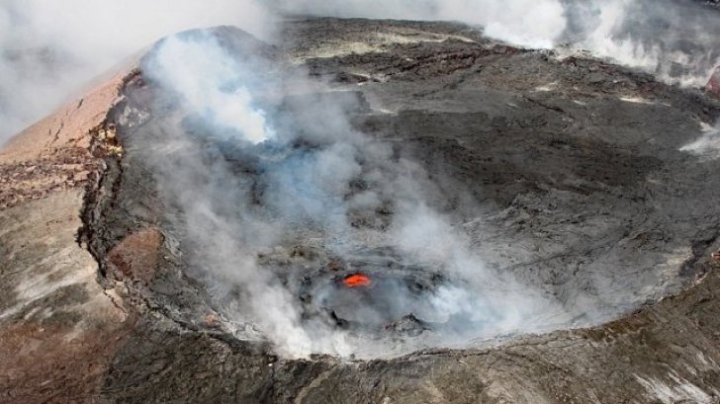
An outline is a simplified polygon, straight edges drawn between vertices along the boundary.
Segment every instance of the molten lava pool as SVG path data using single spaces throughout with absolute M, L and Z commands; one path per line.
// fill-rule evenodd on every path
M 369 277 L 362 273 L 355 273 L 347 276 L 343 279 L 343 283 L 348 287 L 352 288 L 357 287 L 366 287 L 371 285 L 371 281 Z
M 321 267 L 311 276 L 306 277 L 298 293 L 306 317 L 311 318 L 316 315 L 325 316 L 326 320 L 335 323 L 338 327 L 351 329 L 355 331 L 378 332 L 385 334 L 396 329 L 399 322 L 406 329 L 410 323 L 416 328 L 408 332 L 421 332 L 424 328 L 421 324 L 446 320 L 445 315 L 438 312 L 433 302 L 438 288 L 447 282 L 435 272 L 420 266 L 410 265 L 391 251 L 380 250 L 378 251 L 364 251 L 353 256 L 340 265 L 336 264 Z

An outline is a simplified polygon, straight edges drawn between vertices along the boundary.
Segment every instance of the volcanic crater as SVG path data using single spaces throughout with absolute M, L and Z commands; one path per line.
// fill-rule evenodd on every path
M 520 49 L 486 39 L 477 31 L 460 24 L 299 18 L 287 23 L 282 46 L 269 46 L 232 27 L 181 33 L 181 44 L 211 46 L 241 73 L 219 83 L 219 93 L 250 98 L 251 125 L 272 138 L 255 143 L 217 122 L 225 111 L 190 109 L 163 80 L 161 41 L 120 84 L 119 97 L 94 133 L 90 149 L 97 164 L 87 180 L 79 238 L 101 267 L 97 278 L 107 297 L 128 316 L 128 326 L 112 351 L 101 393 L 123 402 L 166 402 L 180 398 L 200 401 L 281 402 L 319 402 L 334 397 L 339 402 L 421 402 L 429 392 L 494 402 L 531 397 L 566 397 L 595 388 L 606 403 L 647 396 L 639 389 L 664 376 L 662 358 L 676 347 L 720 359 L 717 349 L 714 253 L 719 247 L 720 149 L 687 147 L 712 132 L 720 113 L 720 102 L 707 92 L 663 84 L 650 75 L 591 58 Z M 676 378 L 708 390 L 720 381 L 718 368 L 697 362 L 675 372 Z M 370 42 L 368 24 L 398 40 L 383 42 L 369 52 L 345 52 L 353 42 Z M 515 366 L 520 358 L 530 358 L 527 366 Z M 202 387 L 187 381 L 202 376 Z M 684 338 L 674 327 L 690 329 Z M 14 317 L 34 316 L 22 309 Z M 480 370 L 496 376 L 475 377 Z
M 412 317 L 422 335 L 439 317 L 476 315 L 482 305 L 489 317 L 519 316 L 515 325 L 482 336 L 486 337 L 597 324 L 657 300 L 703 277 L 707 270 L 702 263 L 715 238 L 716 207 L 708 203 L 718 192 L 710 175 L 717 160 L 698 161 L 698 156 L 679 150 L 701 134 L 701 124 L 714 125 L 717 103 L 694 92 L 662 85 L 650 77 L 596 60 L 559 57 L 497 45 L 457 25 L 397 23 L 393 31 L 432 29 L 446 41 L 388 44 L 388 51 L 306 59 L 303 66 L 281 61 L 294 50 L 272 48 L 228 27 L 209 33 L 228 56 L 252 67 L 277 60 L 274 74 L 268 68 L 255 85 L 268 100 L 278 88 L 265 88 L 271 74 L 290 76 L 283 85 L 290 94 L 266 103 L 269 121 L 284 121 L 286 131 L 300 134 L 284 143 L 241 146 L 226 137 L 208 134 L 218 130 L 164 98 L 162 86 L 142 75 L 154 63 L 152 52 L 124 88 L 124 100 L 114 108 L 109 123 L 117 128 L 124 150 L 122 158 L 108 165 L 117 169 L 109 194 L 112 200 L 93 225 L 112 237 L 92 239 L 101 258 L 114 240 L 140 224 L 158 227 L 179 250 L 162 253 L 175 258 L 161 262 L 158 267 L 173 266 L 211 289 L 218 287 L 212 268 L 201 268 L 213 252 L 213 239 L 227 234 L 191 234 L 184 206 L 162 178 L 170 174 L 155 157 L 162 148 L 171 149 L 165 157 L 198 166 L 183 172 L 186 187 L 198 180 L 213 183 L 205 191 L 223 221 L 245 223 L 243 208 L 255 213 L 263 224 L 284 221 L 275 245 L 262 245 L 275 252 L 259 254 L 259 267 L 286 291 L 300 309 L 300 324 L 319 315 L 341 329 L 364 322 L 379 330 L 391 330 L 395 322 Z M 367 247 L 388 251 L 403 240 L 387 239 L 395 218 L 410 205 L 383 182 L 410 177 L 421 190 L 412 195 L 447 222 L 454 235 L 436 234 L 435 245 L 461 234 L 469 254 L 482 260 L 477 273 L 447 273 L 446 262 L 423 262 L 422 253 L 414 250 L 351 260 L 352 248 Z M 470 300 L 488 302 L 440 314 L 443 303 L 430 303 L 442 284 L 460 284 L 477 276 L 481 283 L 464 291 Z M 201 305 L 219 311 L 228 321 L 253 323 L 251 313 L 237 313 L 247 291 L 235 291 L 215 302 L 212 291 Z M 345 130 L 363 140 L 333 140 L 319 127 L 336 118 L 306 108 L 310 104 L 329 106 L 349 124 L 328 123 L 332 130 Z M 316 20 L 289 24 L 293 31 L 318 26 L 341 31 L 361 21 Z M 324 171 L 356 165 L 330 192 L 313 181 L 335 173 Z M 320 165 L 328 150 L 349 145 L 353 148 L 337 167 Z M 326 78 L 314 88 L 297 90 L 305 68 L 311 77 Z M 410 237 L 416 237 L 430 217 L 418 216 Z M 173 302 L 180 317 L 191 314 L 184 300 Z M 545 305 L 541 313 L 523 312 L 522 304 Z M 355 202 L 359 193 L 379 200 L 372 203 Z M 192 237 L 208 237 L 208 245 L 198 246 Z M 379 79 L 348 82 L 348 77 L 375 77 Z M 504 308 L 518 306 L 519 313 L 503 313 Z M 530 303 L 521 300 L 535 293 L 538 298 Z M 242 237 L 261 237 L 261 230 Z M 322 198 L 340 200 L 333 206 Z M 185 134 L 178 144 L 177 131 Z

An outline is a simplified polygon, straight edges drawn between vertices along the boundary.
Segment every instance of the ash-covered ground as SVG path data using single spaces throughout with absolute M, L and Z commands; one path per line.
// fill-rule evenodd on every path
M 582 56 L 520 49 L 485 39 L 475 30 L 460 24 L 299 18 L 286 24 L 282 46 L 269 46 L 232 27 L 190 32 L 159 42 L 119 87 L 120 98 L 94 133 L 90 149 L 103 168 L 92 167 L 84 200 L 79 240 L 100 264 L 99 284 L 126 317 L 93 377 L 99 388 L 73 397 L 106 402 L 523 402 L 716 402 L 720 392 L 715 263 L 710 254 L 718 248 L 720 150 L 717 126 L 720 102 L 704 90 L 665 85 L 650 75 Z M 43 320 L 37 304 L 15 310 L 7 321 Z M 74 323 L 69 310 L 65 318 L 49 315 L 57 327 Z M 32 397 L 26 388 L 9 391 L 17 397 Z M 64 387 L 50 401 L 71 397 Z M 21 295 L 0 302 L 10 308 Z

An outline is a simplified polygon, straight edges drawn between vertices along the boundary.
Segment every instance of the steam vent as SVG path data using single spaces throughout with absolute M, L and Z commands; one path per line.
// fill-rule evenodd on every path
M 536 50 L 489 39 L 481 30 L 460 23 L 318 18 L 287 19 L 272 45 L 231 26 L 185 31 L 158 41 L 121 72 L 10 139 L 0 153 L 0 403 L 10 403 L 720 403 L 720 175 L 720 72 L 705 85 L 716 64 L 712 61 L 693 86 L 682 81 L 694 71 L 662 72 L 628 67 L 567 49 Z

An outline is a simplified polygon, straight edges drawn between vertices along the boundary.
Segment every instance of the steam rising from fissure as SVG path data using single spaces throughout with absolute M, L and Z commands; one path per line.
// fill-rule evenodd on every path
M 235 30 L 225 29 L 211 33 L 194 31 L 163 40 L 143 62 L 143 75 L 160 90 L 156 97 L 154 119 L 143 128 L 147 161 L 153 166 L 162 194 L 178 213 L 168 218 L 186 248 L 193 275 L 203 280 L 223 316 L 238 327 L 239 338 L 250 338 L 255 325 L 283 355 L 296 356 L 322 353 L 371 357 L 399 353 L 425 346 L 452 346 L 476 338 L 492 338 L 506 333 L 535 331 L 566 318 L 557 304 L 507 274 L 487 268 L 472 249 L 472 240 L 455 217 L 442 212 L 440 190 L 420 165 L 398 154 L 393 145 L 356 131 L 349 122 L 349 115 L 363 108 L 362 100 L 354 93 L 336 92 L 272 58 L 272 52 Z M 350 289 L 345 281 L 352 275 L 356 281 Z M 386 329 L 412 331 L 388 333 Z

